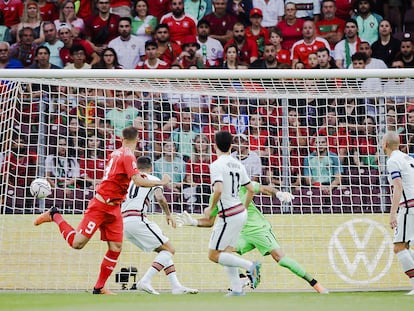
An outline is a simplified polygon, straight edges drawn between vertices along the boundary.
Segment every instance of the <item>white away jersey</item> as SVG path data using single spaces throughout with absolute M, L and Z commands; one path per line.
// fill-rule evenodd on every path
M 250 179 L 244 166 L 241 162 L 235 159 L 230 155 L 221 155 L 217 160 L 213 162 L 210 166 L 211 181 L 213 186 L 217 182 L 223 182 L 223 191 L 220 199 L 218 203 L 218 207 L 219 211 L 226 210 L 229 208 L 236 206 L 242 203 L 240 200 L 238 195 L 240 187 L 245 185 L 249 183 Z
M 391 185 L 394 178 L 401 178 L 402 182 L 403 189 L 405 196 L 403 195 L 401 199 L 400 203 L 404 203 L 406 198 L 408 202 L 414 198 L 414 159 L 408 155 L 398 150 L 392 152 L 387 162 L 387 169 L 389 174 L 388 178 Z
M 144 214 L 146 213 L 153 198 L 154 192 L 157 188 L 164 189 L 160 186 L 152 187 L 140 187 L 135 185 L 133 181 L 131 181 L 125 201 L 121 204 L 121 212 L 123 212 L 131 210 L 138 211 Z M 142 173 L 150 180 L 160 180 L 159 178 L 149 174 Z

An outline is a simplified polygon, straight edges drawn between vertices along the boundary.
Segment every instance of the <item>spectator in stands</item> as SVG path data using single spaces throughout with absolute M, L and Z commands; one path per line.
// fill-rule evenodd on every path
M 36 48 L 35 57 L 35 61 L 31 66 L 30 64 L 29 68 L 34 69 L 61 69 L 61 67 L 59 67 L 51 63 L 50 62 L 50 50 L 45 46 L 40 46 Z
M 75 12 L 75 4 L 73 0 L 65 0 L 62 4 L 59 13 L 59 18 L 54 21 L 54 24 L 58 30 L 61 23 L 65 23 L 69 25 L 71 25 L 71 30 L 75 39 L 82 36 L 85 28 L 84 21 L 82 18 L 77 17 L 76 13 Z
M 229 40 L 225 46 L 224 45 L 225 51 L 227 46 L 234 45 L 237 47 L 238 56 L 238 60 L 241 65 L 247 66 L 254 62 L 259 57 L 259 53 L 258 48 L 256 41 L 247 37 L 245 31 L 245 26 L 237 21 L 233 28 L 233 38 Z
M 202 133 L 207 136 L 212 147 L 214 144 L 215 133 L 218 131 L 227 131 L 234 135 L 236 134 L 236 129 L 234 125 L 225 123 L 223 119 L 228 112 L 226 110 L 227 106 L 218 104 L 212 104 L 210 108 L 209 118 L 209 122 L 204 125 L 202 129 Z
M 296 4 L 296 10 L 297 8 L 296 17 L 298 18 L 302 18 L 306 20 L 311 20 L 315 22 L 319 20 L 320 20 L 321 9 L 320 2 L 319 0 L 293 0 L 292 2 Z
M 406 144 L 405 131 L 405 127 L 401 124 L 402 116 L 402 115 L 397 114 L 396 108 L 392 106 L 388 106 L 385 118 L 387 131 L 394 131 L 398 133 L 400 135 L 401 139 L 400 138 L 401 143 Z
M 70 49 L 70 54 L 73 61 L 73 63 L 71 62 L 66 64 L 64 68 L 65 69 L 91 69 L 91 65 L 86 62 L 86 49 L 81 45 L 74 44 Z
M 225 102 L 229 105 L 229 109 L 228 114 L 223 116 L 223 123 L 233 125 L 236 129 L 236 134 L 246 133 L 249 125 L 248 107 L 248 103 L 246 99 L 230 97 L 226 98 L 219 99 L 219 101 Z
M 256 152 L 261 158 L 263 164 L 264 159 L 268 158 L 270 152 L 269 147 L 271 143 L 269 139 L 270 137 L 270 133 L 266 125 L 266 116 L 261 115 L 256 113 L 257 114 L 249 114 L 249 125 L 246 134 L 248 137 L 250 150 Z
M 247 135 L 241 133 L 234 136 L 233 141 L 233 147 L 231 155 L 235 158 L 242 162 L 246 169 L 249 177 L 254 181 L 260 181 L 263 172 L 262 169 L 262 163 L 259 155 L 255 152 L 250 150 L 249 145 L 249 139 Z
M 290 56 L 291 58 L 290 52 L 289 50 L 283 49 L 282 44 L 283 40 L 282 35 L 282 33 L 280 29 L 276 27 L 273 27 L 269 29 L 269 42 L 273 44 L 275 48 L 277 62 L 283 64 L 288 64 L 290 69 L 291 67 L 291 61 Z
M 316 52 L 314 53 L 310 53 L 308 56 L 308 60 L 309 68 L 312 69 L 317 69 L 318 64 L 318 60 Z
M 356 79 L 360 87 L 363 91 L 378 92 L 382 92 L 383 90 L 380 78 L 368 78 L 364 79 Z M 352 64 L 352 69 L 366 69 L 367 60 L 368 58 L 366 53 L 361 52 L 357 52 L 351 56 Z M 375 103 L 371 104 L 367 104 L 367 112 L 368 114 L 372 113 L 376 115 Z
M 110 0 L 110 9 L 111 13 L 115 14 L 121 17 L 131 17 L 131 4 L 132 4 L 130 0 Z
M 118 59 L 121 65 L 126 69 L 134 69 L 138 64 L 145 54 L 145 42 L 141 36 L 141 38 L 131 34 L 132 29 L 131 26 L 131 17 L 123 17 L 119 19 L 118 30 L 119 36 L 118 36 L 109 42 L 108 46 L 114 49 L 118 55 Z
M 168 69 L 171 67 L 169 64 L 162 60 L 157 57 L 157 52 L 158 46 L 157 42 L 153 41 L 148 41 L 146 42 L 145 43 L 145 60 L 140 62 L 136 67 L 135 69 Z
M 386 96 L 386 102 L 395 105 L 398 111 L 404 111 L 406 107 L 405 106 L 409 103 L 414 103 L 414 97 L 404 95 L 405 90 L 409 90 L 414 89 L 414 80 L 408 77 L 402 78 L 396 78 L 388 79 L 384 84 L 383 91 L 384 89 L 385 94 L 389 94 L 393 93 L 398 95 L 390 96 Z M 391 63 L 391 68 L 404 68 L 404 61 L 396 59 Z
M 341 163 L 346 163 L 348 159 L 345 158 L 348 156 L 349 151 L 350 139 L 348 131 L 346 127 L 340 125 L 338 121 L 338 117 L 335 109 L 329 109 L 325 118 L 324 123 L 319 129 L 316 135 L 310 145 L 315 145 L 315 141 L 321 136 L 327 136 L 327 141 L 326 145 L 330 152 L 334 153 L 338 156 Z
M 0 11 L 0 41 L 12 42 L 12 36 L 11 38 L 10 28 L 4 24 L 4 15 L 3 11 Z
M 317 57 L 318 64 L 316 68 L 319 69 L 336 69 L 338 68 L 334 60 L 330 55 L 330 51 L 325 47 L 321 47 L 323 48 L 318 49 L 316 53 Z
M 95 50 L 98 54 L 102 53 L 103 49 L 107 47 L 108 43 L 118 35 L 118 25 L 120 17 L 119 15 L 110 13 L 110 0 L 97 0 L 96 5 L 97 10 L 97 14 L 91 16 L 85 20 L 85 33 L 86 39 L 92 42 L 95 46 Z
M 29 27 L 25 27 L 20 29 L 18 33 L 19 38 L 20 38 L 19 42 L 14 43 L 10 48 L 10 54 L 11 58 L 16 58 L 22 63 L 25 68 L 29 67 L 34 61 L 35 52 L 38 44 L 34 43 L 34 30 Z
M 232 14 L 236 17 L 238 22 L 240 22 L 246 26 L 246 27 L 250 25 L 249 14 L 251 10 L 254 6 L 253 4 L 253 0 L 227 0 L 226 12 Z
M 75 7 L 75 12 L 77 16 L 85 21 L 88 18 L 93 15 L 95 4 L 97 2 L 93 2 L 88 0 L 80 0 Z
M 116 105 L 114 108 L 110 109 L 106 112 L 106 120 L 110 123 L 114 130 L 116 136 L 122 137 L 122 130 L 127 127 L 133 125 L 134 119 L 140 115 L 140 111 L 131 104 L 126 105 L 122 99 L 123 98 L 116 98 Z
M 193 113 L 188 109 L 183 109 L 179 114 L 178 123 L 178 127 L 174 129 L 174 130 L 171 134 L 171 138 L 175 143 L 177 147 L 177 151 L 178 151 L 185 162 L 186 162 L 191 158 L 192 148 L 192 144 L 197 135 L 200 131 L 200 128 L 195 125 Z
M 85 187 L 91 189 L 95 189 L 96 186 L 104 176 L 105 160 L 105 152 L 104 139 L 100 136 L 98 131 L 92 131 L 86 139 L 86 151 L 79 161 L 81 170 L 84 172 L 85 183 L 86 183 Z
M 160 24 L 156 26 L 154 38 L 156 40 L 158 47 L 157 51 L 159 56 L 158 57 L 159 59 L 164 61 L 170 66 L 175 63 L 182 51 L 181 46 L 174 42 L 170 40 L 170 36 L 169 29 L 168 25 L 164 24 Z
M 353 162 L 359 169 L 364 167 L 378 169 L 379 159 L 378 146 L 377 135 L 376 122 L 374 117 L 370 116 L 366 116 L 363 121 L 359 129 L 358 135 L 355 138 L 352 144 L 355 148 L 353 152 Z
M 361 41 L 358 35 L 358 25 L 356 21 L 352 19 L 350 19 L 345 22 L 344 39 L 340 41 L 335 45 L 334 54 L 335 61 L 338 68 L 348 68 L 351 64 L 351 57 L 354 53 L 358 51 L 358 47 Z
M 339 41 L 343 39 L 345 26 L 345 21 L 341 19 L 336 16 L 336 9 L 335 0 L 322 0 L 322 19 L 315 23 L 316 27 L 316 35 L 325 39 L 329 42 L 332 52 Z
M 71 153 L 67 138 L 61 136 L 58 140 L 58 144 L 51 153 L 47 156 L 45 161 L 46 171 L 46 177 L 50 184 L 52 188 L 59 188 L 65 191 L 66 195 L 72 194 L 72 190 L 77 187 L 77 181 L 82 178 L 79 162 Z
M 324 39 L 316 36 L 315 25 L 313 21 L 305 21 L 303 28 L 302 35 L 303 33 L 303 39 L 296 42 L 294 44 L 292 47 L 292 65 L 294 69 L 296 63 L 300 62 L 304 63 L 306 68 L 310 68 L 308 56 L 312 53 L 315 53 L 319 48 L 324 47 L 330 49 L 329 43 Z
M 306 126 L 301 125 L 299 116 L 296 108 L 289 108 L 288 115 L 289 154 L 288 158 L 290 173 L 290 187 L 295 188 L 301 186 L 301 169 L 303 166 L 304 159 L 308 154 L 308 131 Z M 280 147 L 282 143 L 283 135 L 283 129 L 280 129 L 278 135 L 279 139 L 271 140 L 271 147 L 272 151 L 270 156 L 269 165 L 266 174 L 270 183 L 274 185 L 282 185 L 283 169 L 283 160 L 281 156 L 282 154 Z
M 42 43 L 42 46 L 44 46 L 48 48 L 50 52 L 50 62 L 55 65 L 61 68 L 63 68 L 63 63 L 61 58 L 60 57 L 60 50 L 64 45 L 62 41 L 58 39 L 57 34 L 57 30 L 55 25 L 53 22 L 47 21 L 48 22 L 44 22 L 42 26 L 45 37 L 45 42 Z
M 17 32 L 17 27 L 20 22 L 20 17 L 22 16 L 24 8 L 24 4 L 25 3 L 20 0 L 0 0 L 0 9 L 4 14 L 4 25 L 10 28 L 10 32 L 12 37 L 12 41 L 16 40 Z
M 371 44 L 378 40 L 378 34 L 379 24 L 383 18 L 379 15 L 373 12 L 374 6 L 372 0 L 356 0 L 356 9 L 357 11 L 354 17 L 358 25 L 359 32 L 359 36 Z
M 204 68 L 213 67 L 218 65 L 222 61 L 224 50 L 219 40 L 215 39 L 210 36 L 210 23 L 206 20 L 203 19 L 198 22 L 197 27 L 198 36 L 197 37 L 198 43 L 200 44 L 200 48 L 198 51 L 203 57 L 203 62 Z
M 402 146 L 400 146 L 401 151 L 411 154 L 414 154 L 414 105 L 413 107 L 412 105 L 407 108 L 407 112 L 404 116 L 405 121 L 406 119 L 406 124 L 404 130 L 399 133 L 401 138 L 400 141 L 402 142 Z
M 254 69 L 276 69 L 278 68 L 278 64 L 275 46 L 271 43 L 267 43 L 264 48 L 263 58 L 259 59 L 258 59 L 251 64 L 249 68 Z
M 353 1 L 345 0 L 336 0 L 336 16 L 341 19 L 345 21 L 352 17 L 355 13 L 353 10 L 352 5 L 353 5 Z
M 252 16 L 252 10 L 259 10 L 261 14 L 261 18 L 260 22 L 262 27 L 268 28 L 273 27 L 277 25 L 277 23 L 281 21 L 284 15 L 284 5 L 285 5 L 283 0 L 274 0 L 270 1 L 260 0 L 253 0 L 253 8 L 250 12 L 250 20 L 253 25 Z
M 285 10 L 284 19 L 276 24 L 277 28 L 281 30 L 281 36 L 283 39 L 282 44 L 282 48 L 290 51 L 294 43 L 302 39 L 302 34 L 304 19 L 298 18 L 296 16 L 297 9 L 296 8 L 296 4 L 290 1 L 285 3 Z
M 161 18 L 166 14 L 170 12 L 171 6 L 170 2 L 172 1 L 170 0 L 147 0 L 148 2 L 149 11 L 149 15 L 156 17 L 158 22 L 160 22 Z
M 206 12 L 211 13 L 211 1 L 207 0 L 184 0 L 184 11 L 190 16 L 197 22 L 198 22 L 203 19 L 203 17 L 208 13 Z
M 18 60 L 10 57 L 10 45 L 9 43 L 4 41 L 0 41 L 0 69 L 5 69 L 24 68 L 22 63 Z
M 21 22 L 17 26 L 17 33 L 24 28 L 29 27 L 33 29 L 34 39 L 34 44 L 38 45 L 44 42 L 44 35 L 42 27 L 42 21 L 39 10 L 38 3 L 33 1 L 25 2 L 23 13 L 21 17 Z M 20 42 L 20 36 L 17 36 L 17 42 Z
M 124 67 L 119 63 L 118 58 L 116 51 L 113 48 L 109 47 L 103 50 L 101 60 L 97 63 L 92 66 L 93 69 L 124 69 Z
M 135 35 L 143 41 L 144 43 L 149 40 L 152 40 L 152 35 L 158 23 L 157 18 L 149 14 L 149 9 L 147 0 L 137 0 L 134 4 L 134 8 L 132 16 L 133 16 L 132 23 L 132 34 Z
M 7 182 L 11 185 L 19 187 L 29 187 L 30 183 L 35 179 L 38 166 L 38 157 L 36 153 L 29 149 L 27 138 L 23 135 L 19 135 L 13 134 L 11 142 L 10 152 L 0 154 L 1 172 L 3 176 L 7 176 L 8 178 Z
M 411 34 L 409 33 L 405 33 L 403 38 L 401 41 L 400 52 L 397 54 L 396 59 L 401 60 L 404 64 L 404 68 L 414 68 L 414 45 Z
M 245 29 L 246 37 L 252 39 L 256 41 L 259 53 L 259 57 L 263 55 L 264 45 L 269 42 L 269 36 L 268 29 L 264 27 L 261 25 L 263 18 L 263 14 L 261 10 L 257 8 L 253 8 L 250 13 L 250 16 L 251 26 L 249 26 Z
M 386 20 L 382 20 L 379 25 L 379 39 L 372 44 L 372 57 L 380 59 L 384 61 L 388 67 L 391 67 L 391 63 L 396 57 L 400 49 L 401 42 L 392 35 L 392 27 L 390 21 Z
M 230 44 L 225 47 L 224 52 L 225 53 L 224 57 L 223 62 L 216 67 L 216 68 L 223 69 L 245 69 L 249 68 L 246 65 L 242 64 L 238 61 L 238 57 L 239 51 L 236 44 Z
M 373 52 L 370 45 L 367 41 L 361 41 L 358 47 L 358 52 L 366 53 L 367 57 L 365 67 L 367 69 L 386 69 L 388 68 L 386 64 L 385 64 L 383 60 L 371 57 Z M 353 68 L 352 63 L 349 68 L 351 69 Z
M 38 4 L 41 18 L 43 22 L 53 22 L 57 17 L 58 19 L 59 13 L 58 6 L 56 2 L 50 2 L 46 0 L 37 0 Z
M 58 35 L 61 41 L 63 42 L 64 46 L 60 49 L 59 54 L 64 66 L 69 62 L 73 62 L 70 52 L 71 47 L 74 45 L 82 45 L 85 49 L 87 57 L 86 62 L 92 66 L 100 61 L 100 57 L 94 50 L 92 45 L 88 41 L 77 38 L 73 38 L 73 35 L 71 31 L 71 26 L 67 24 L 61 24 L 58 30 Z
M 169 174 L 171 177 L 171 189 L 172 191 L 181 193 L 181 190 L 185 182 L 186 170 L 186 163 L 177 152 L 177 146 L 174 141 L 170 140 L 166 140 L 163 144 L 162 156 L 154 162 L 154 175 L 157 177 L 161 176 L 161 178 L 163 174 Z
M 197 134 L 194 139 L 192 145 L 192 154 L 191 158 L 186 165 L 186 174 L 185 181 L 190 186 L 188 190 L 184 189 L 184 198 L 193 203 L 206 205 L 208 203 L 211 191 L 210 172 L 209 165 L 216 159 L 216 155 L 212 153 L 210 143 L 208 137 L 203 134 Z
M 210 36 L 215 39 L 219 40 L 223 46 L 233 37 L 233 28 L 234 24 L 238 21 L 236 16 L 232 13 L 228 13 L 226 10 L 227 5 L 226 0 L 213 0 L 213 5 L 214 9 L 212 13 L 206 15 L 203 19 L 207 20 L 210 24 Z
M 177 58 L 176 63 L 179 64 L 182 69 L 187 69 L 192 66 L 196 66 L 196 68 L 203 68 L 204 64 L 203 55 L 199 52 L 200 46 L 197 40 L 196 36 L 188 35 L 183 38 L 181 48 L 182 46 L 182 51 Z
M 338 156 L 338 155 L 328 150 L 328 141 L 326 136 L 318 136 L 315 140 L 315 144 L 316 150 L 307 157 L 305 158 L 304 163 L 303 176 L 304 176 L 306 185 L 317 187 L 320 187 L 322 193 L 330 195 L 334 189 L 340 186 L 342 169 Z
M 195 20 L 190 16 L 185 13 L 183 0 L 171 0 L 171 13 L 164 15 L 161 19 L 160 23 L 164 23 L 168 25 L 170 34 L 171 41 L 175 41 L 176 43 L 181 44 L 187 35 L 197 36 L 197 30 Z

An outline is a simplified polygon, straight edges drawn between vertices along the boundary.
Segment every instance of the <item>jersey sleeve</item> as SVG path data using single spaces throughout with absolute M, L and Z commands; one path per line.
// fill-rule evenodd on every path
M 223 180 L 222 170 L 221 170 L 217 167 L 216 163 L 212 163 L 210 166 L 211 182 L 213 186 L 216 182 L 222 182 Z
M 401 174 L 400 169 L 398 165 L 397 161 L 393 160 L 394 159 L 389 159 L 387 162 L 387 169 L 390 176 L 391 180 L 393 180 L 397 178 L 401 178 Z
M 126 174 L 127 174 L 129 178 L 139 173 L 139 171 L 137 167 L 137 164 L 135 156 L 131 153 L 132 154 L 125 154 L 123 162 Z
M 245 166 L 242 166 L 241 172 L 241 176 L 239 177 L 241 177 L 240 182 L 242 186 L 244 186 L 250 183 L 251 182 L 250 177 L 249 177 L 246 169 Z

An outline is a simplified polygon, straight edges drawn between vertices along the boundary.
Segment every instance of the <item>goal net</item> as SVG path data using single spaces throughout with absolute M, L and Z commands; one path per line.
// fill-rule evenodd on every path
M 387 225 L 391 194 L 381 144 L 382 135 L 389 129 L 400 133 L 402 151 L 414 154 L 414 70 L 389 70 L 384 71 L 370 70 L 238 70 L 157 70 L 153 71 L 113 70 L 3 70 L 0 88 L 0 159 L 1 173 L 0 254 L 0 290 L 89 290 L 94 284 L 106 246 L 97 233 L 85 249 L 78 251 L 68 248 L 54 224 L 33 227 L 34 216 L 55 205 L 72 225 L 76 227 L 103 174 L 105 162 L 112 150 L 120 146 L 122 128 L 132 125 L 139 129 L 140 139 L 136 149 L 136 156 L 145 155 L 153 159 L 154 175 L 170 174 L 173 182 L 163 190 L 173 213 L 187 211 L 197 218 L 207 205 L 210 193 L 209 163 L 214 160 L 214 132 L 228 129 L 234 136 L 233 154 L 244 163 L 252 180 L 292 193 L 295 198 L 290 205 L 263 194 L 256 194 L 254 200 L 258 209 L 266 215 L 285 253 L 298 261 L 306 271 L 332 290 L 398 289 L 410 286 L 392 253 L 392 232 Z M 226 290 L 228 286 L 223 268 L 208 261 L 207 254 L 210 229 L 187 227 L 173 229 L 168 226 L 158 204 L 154 203 L 148 216 L 160 225 L 177 249 L 174 258 L 178 276 L 184 285 L 202 290 Z M 155 253 L 144 253 L 125 240 L 122 256 L 107 286 L 113 289 L 128 288 L 143 275 L 155 257 Z M 264 262 L 261 290 L 311 290 L 306 282 L 280 266 L 269 256 L 263 257 L 256 250 L 244 256 Z M 52 185 L 53 193 L 45 199 L 34 200 L 28 189 L 32 180 L 44 176 Z M 115 281 L 115 273 L 135 266 L 139 272 L 120 284 Z M 169 290 L 166 274 L 161 273 L 153 281 L 154 289 Z

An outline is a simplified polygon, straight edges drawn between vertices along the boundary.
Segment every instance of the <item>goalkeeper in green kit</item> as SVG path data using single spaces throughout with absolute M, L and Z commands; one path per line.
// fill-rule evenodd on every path
M 242 255 L 256 248 L 263 256 L 270 255 L 279 265 L 288 269 L 293 273 L 307 281 L 318 293 L 325 294 L 330 293 L 322 285 L 305 271 L 300 264 L 293 259 L 285 255 L 278 242 L 273 231 L 270 223 L 258 209 L 252 201 L 248 207 L 248 214 L 247 221 L 244 225 L 238 240 L 236 252 Z M 212 227 L 214 223 L 217 212 L 217 206 L 216 209 L 210 216 L 197 219 L 192 218 L 187 212 L 177 215 L 176 221 L 178 225 L 183 225 L 203 227 Z M 282 202 L 291 202 L 293 198 L 292 193 L 277 191 L 274 187 L 262 185 L 256 182 L 252 182 L 254 187 L 255 193 L 262 193 L 275 196 Z M 240 187 L 239 196 L 243 203 L 246 193 L 246 188 Z

